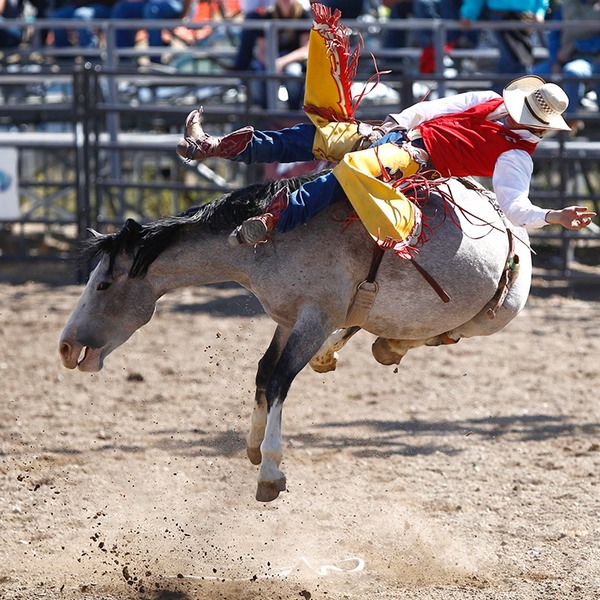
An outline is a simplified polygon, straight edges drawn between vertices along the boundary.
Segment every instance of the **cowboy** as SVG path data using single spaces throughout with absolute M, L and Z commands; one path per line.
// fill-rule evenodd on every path
M 321 176 L 305 184 L 291 194 L 279 193 L 265 213 L 247 220 L 233 231 L 229 239 L 232 244 L 254 244 L 266 240 L 269 230 L 287 231 L 308 220 L 327 206 L 347 197 L 376 243 L 401 255 L 419 242 L 423 230 L 420 209 L 406 198 L 398 184 L 406 177 L 433 170 L 443 176 L 491 176 L 498 203 L 512 223 L 518 226 L 541 227 L 550 222 L 574 229 L 588 226 L 595 214 L 580 206 L 556 210 L 546 210 L 533 206 L 528 197 L 533 165 L 531 156 L 538 143 L 549 130 L 571 130 L 562 116 L 568 105 L 566 94 L 559 86 L 534 76 L 521 77 L 508 84 L 501 95 L 493 91 L 470 92 L 415 105 L 397 114 L 388 115 L 381 127 L 369 128 L 355 120 L 354 113 L 357 104 L 352 97 L 351 87 L 361 49 L 360 43 L 352 52 L 349 45 L 350 31 L 340 24 L 341 14 L 318 3 L 312 3 L 314 18 L 310 33 L 304 109 L 312 123 L 274 132 L 260 132 L 246 127 L 222 138 L 216 138 L 203 132 L 198 111 L 191 112 L 186 121 L 186 138 L 179 143 L 177 152 L 187 158 L 200 160 L 213 155 L 244 162 L 293 162 L 320 158 L 337 164 L 330 174 Z
M 537 145 L 548 131 L 571 130 L 562 116 L 568 105 L 566 94 L 559 86 L 535 76 L 525 76 L 508 83 L 501 96 L 492 91 L 474 91 L 416 104 L 397 114 L 388 115 L 382 126 L 363 133 L 359 123 L 353 135 L 345 136 L 340 144 L 329 143 L 327 159 L 340 161 L 332 172 L 307 183 L 288 197 L 276 197 L 268 212 L 245 221 L 229 236 L 232 244 L 254 244 L 266 240 L 269 230 L 287 231 L 308 220 L 326 207 L 352 194 L 354 189 L 344 189 L 346 183 L 356 183 L 347 174 L 372 165 L 373 161 L 363 161 L 365 152 L 375 155 L 397 178 L 433 169 L 443 176 L 490 176 L 498 202 L 507 217 L 514 225 L 538 228 L 551 223 L 575 230 L 588 226 L 595 214 L 583 206 L 573 206 L 559 210 L 548 210 L 534 206 L 528 197 L 533 166 L 532 155 Z M 186 122 L 186 137 L 177 145 L 179 155 L 197 160 L 216 156 L 246 163 L 307 161 L 314 159 L 315 126 L 309 123 L 277 131 L 255 131 L 250 126 L 218 139 L 203 132 L 198 111 L 192 111 Z M 366 178 L 382 186 L 390 185 L 379 178 L 381 173 L 365 172 Z M 365 142 L 372 147 L 364 149 Z M 370 144 L 380 134 L 380 139 Z

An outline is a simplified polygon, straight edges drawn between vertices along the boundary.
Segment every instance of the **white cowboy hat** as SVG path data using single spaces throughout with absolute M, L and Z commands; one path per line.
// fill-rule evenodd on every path
M 531 75 L 518 78 L 507 84 L 503 91 L 504 103 L 509 115 L 519 124 L 542 129 L 571 131 L 571 129 L 562 116 L 569 103 L 568 97 L 562 88 L 553 83 L 546 83 L 541 77 Z

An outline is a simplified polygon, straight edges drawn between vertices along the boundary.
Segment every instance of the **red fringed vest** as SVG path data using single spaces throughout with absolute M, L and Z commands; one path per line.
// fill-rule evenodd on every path
M 532 155 L 537 145 L 524 140 L 511 130 L 495 122 L 486 120 L 487 116 L 502 104 L 503 98 L 498 98 L 476 105 L 463 112 L 434 118 L 419 125 L 414 128 L 421 131 L 424 145 L 429 154 L 432 166 L 444 176 L 492 176 L 496 162 L 500 154 L 512 149 L 521 149 Z

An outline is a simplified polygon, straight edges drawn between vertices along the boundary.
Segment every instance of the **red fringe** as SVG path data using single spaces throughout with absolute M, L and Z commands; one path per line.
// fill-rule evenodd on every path
M 314 3 L 311 7 L 315 18 L 315 22 L 327 25 L 331 28 L 336 28 L 338 25 L 342 15 L 341 11 L 336 8 L 332 15 L 331 7 L 327 7 L 319 3 Z
M 432 190 L 437 188 L 448 180 L 439 176 L 438 171 L 430 171 L 405 177 L 390 183 L 419 208 L 423 207 L 426 203 Z M 418 239 L 413 246 L 407 245 L 405 241 L 391 238 L 379 239 L 375 241 L 383 250 L 392 250 L 399 258 L 412 259 L 418 254 L 419 250 L 430 237 L 433 231 L 428 219 L 422 218 L 422 229 Z M 356 212 L 352 210 L 344 219 L 343 232 L 353 223 L 360 220 Z M 450 216 L 457 226 L 460 226 L 453 218 L 447 207 L 447 203 L 450 202 L 455 205 L 450 193 L 443 190 L 438 190 L 445 202 L 446 214 Z M 381 173 L 387 173 L 383 167 Z
M 443 221 L 448 217 L 457 228 L 463 229 L 450 208 L 452 206 L 463 215 L 470 224 L 486 228 L 479 237 L 468 236 L 472 239 L 480 239 L 490 234 L 493 229 L 504 233 L 505 229 L 487 221 L 469 211 L 457 203 L 450 190 L 440 189 L 441 185 L 447 183 L 450 178 L 446 177 L 441 177 L 437 171 L 432 170 L 395 180 L 391 185 L 398 189 L 412 202 L 419 208 L 425 206 L 430 195 L 435 189 L 443 201 Z M 420 248 L 430 239 L 434 232 L 430 219 L 422 217 L 422 230 L 416 243 L 412 246 L 408 246 L 404 241 L 391 238 L 379 239 L 375 242 L 384 250 L 393 250 L 398 257 L 405 259 L 413 259 L 418 253 Z M 360 220 L 356 212 L 352 210 L 343 220 L 344 225 L 343 232 L 353 223 Z
M 355 103 L 353 109 L 355 112 L 365 96 L 369 94 L 379 83 L 381 76 L 382 75 L 391 73 L 391 70 L 380 71 L 377 65 L 376 57 L 371 53 L 370 55 L 373 61 L 375 71 L 373 75 L 369 78 L 363 87 L 363 89 L 353 102 Z M 361 42 L 364 46 L 364 43 L 361 36 Z

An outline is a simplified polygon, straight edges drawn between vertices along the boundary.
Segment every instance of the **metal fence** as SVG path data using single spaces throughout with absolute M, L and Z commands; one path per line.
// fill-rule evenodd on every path
M 177 42 L 166 48 L 116 49 L 114 32 L 117 27 L 145 28 L 148 23 L 103 21 L 85 23 L 41 21 L 19 23 L 29 31 L 29 43 L 4 56 L 0 69 L 0 153 L 3 165 L 15 165 L 6 175 L 16 180 L 16 200 L 0 201 L 0 277 L 16 278 L 26 264 L 34 265 L 32 277 L 42 279 L 53 270 L 50 265 L 69 265 L 64 278 L 81 278 L 84 274 L 67 263 L 77 242 L 87 236 L 87 228 L 105 229 L 120 225 L 128 216 L 148 221 L 164 214 L 172 214 L 263 177 L 286 174 L 284 164 L 266 170 L 215 159 L 188 165 L 174 153 L 186 114 L 192 109 L 204 104 L 206 128 L 214 134 L 225 133 L 248 123 L 260 128 L 276 128 L 305 120 L 302 112 L 288 110 L 285 103 L 285 79 L 276 71 L 277 33 L 281 27 L 310 28 L 307 21 L 255 23 L 216 21 L 192 24 L 191 29 L 210 28 L 210 34 L 192 46 Z M 432 29 L 437 50 L 444 48 L 446 35 L 456 23 L 439 21 L 383 21 L 367 19 L 349 22 L 354 36 L 362 35 L 366 48 L 377 55 L 379 66 L 393 69 L 361 103 L 356 114 L 362 119 L 379 119 L 419 100 L 424 94 L 443 95 L 467 89 L 487 89 L 495 82 L 505 82 L 493 70 L 497 52 L 491 43 L 470 51 L 437 52 L 435 72 L 426 76 L 418 73 L 419 48 L 382 49 L 382 33 L 391 28 L 415 32 L 419 27 Z M 584 202 L 600 208 L 598 109 L 574 115 L 587 126 L 575 139 L 561 133 L 539 144 L 535 157 L 536 170 L 531 191 L 532 201 L 549 208 Z M 576 233 L 546 227 L 532 234 L 538 269 L 546 278 L 569 281 L 600 281 L 596 250 L 600 241 L 599 229 Z M 265 73 L 235 72 L 225 68 L 235 52 L 235 41 L 242 28 L 259 26 L 266 36 L 270 63 Z M 59 26 L 75 28 L 84 26 L 97 28 L 103 45 L 94 49 L 69 48 L 59 51 L 41 42 L 41 32 Z M 257 106 L 249 92 L 251 79 L 265 80 L 268 90 L 266 106 Z M 374 64 L 366 51 L 358 68 L 357 91 L 373 73 Z M 561 27 L 600 27 L 589 23 L 548 23 L 539 33 Z M 476 26 L 489 34 L 499 23 L 484 21 Z M 163 54 L 161 64 L 148 63 L 148 55 Z M 173 21 L 152 23 L 173 31 Z M 542 59 L 546 51 L 542 43 L 535 50 Z

